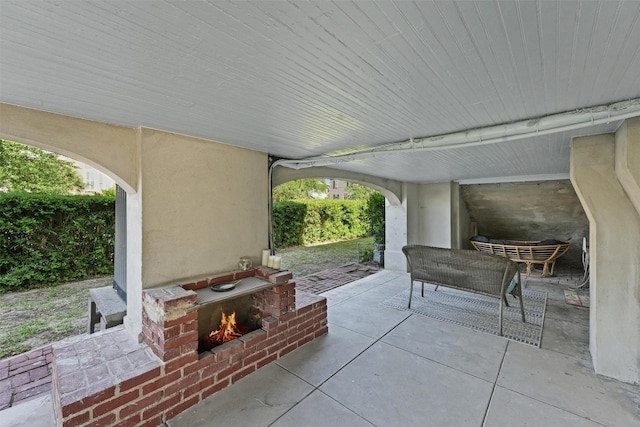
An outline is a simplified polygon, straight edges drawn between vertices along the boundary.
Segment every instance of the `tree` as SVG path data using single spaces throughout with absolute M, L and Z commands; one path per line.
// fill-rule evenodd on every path
M 0 139 L 0 191 L 9 192 L 21 192 L 60 194 L 68 194 L 74 191 L 81 191 L 84 187 L 84 183 L 79 175 L 73 162 L 59 159 L 57 154 L 44 151 L 40 149 L 9 141 Z
M 312 195 L 313 193 L 326 194 L 328 190 L 328 185 L 323 179 L 302 179 L 300 180 L 295 180 L 284 183 L 277 186 L 273 189 L 273 201 L 275 202 L 289 200 L 313 199 Z
M 368 200 L 370 196 L 377 192 L 372 188 L 367 186 L 354 183 L 350 183 L 352 184 L 348 186 L 347 191 L 349 194 L 348 199 L 353 200 Z

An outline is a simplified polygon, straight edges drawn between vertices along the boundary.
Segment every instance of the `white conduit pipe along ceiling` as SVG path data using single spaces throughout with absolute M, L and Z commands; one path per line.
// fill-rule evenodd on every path
M 386 153 L 401 153 L 469 147 L 516 140 L 578 129 L 640 116 L 640 97 L 629 100 L 601 106 L 578 109 L 573 111 L 510 123 L 435 136 L 416 138 L 337 155 L 326 154 L 297 160 L 288 160 L 282 159 L 275 162 L 272 166 L 283 166 L 295 169 L 335 164 L 370 158 Z
M 273 169 L 277 166 L 281 166 L 296 169 L 344 163 L 373 157 L 388 153 L 399 153 L 449 149 L 475 146 L 516 140 L 584 128 L 640 116 L 640 98 L 635 98 L 630 100 L 618 102 L 607 105 L 577 109 L 572 111 L 510 123 L 441 135 L 411 139 L 399 142 L 386 144 L 375 147 L 332 156 L 328 154 L 295 160 L 281 159 L 274 162 L 269 169 L 269 182 L 271 187 Z M 269 195 L 269 245 L 273 255 L 274 251 L 272 220 L 273 201 L 270 190 Z

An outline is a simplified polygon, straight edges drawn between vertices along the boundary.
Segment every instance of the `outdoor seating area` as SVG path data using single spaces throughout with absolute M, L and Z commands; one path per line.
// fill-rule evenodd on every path
M 538 275 L 542 277 L 549 277 L 555 275 L 555 266 L 556 260 L 566 253 L 570 247 L 570 243 L 560 241 L 553 239 L 541 241 L 525 241 L 503 240 L 490 239 L 483 236 L 474 236 L 469 240 L 475 249 L 481 252 L 499 255 L 510 259 L 516 262 L 526 264 L 526 269 L 525 276 L 531 276 Z M 542 265 L 542 271 L 535 269 L 536 265 Z
M 53 411 L 53 423 L 64 427 L 233 425 L 494 426 L 640 426 L 640 172 L 640 43 L 640 1 L 357 1 L 233 1 L 91 2 L 3 0 L 0 16 L 0 164 L 8 168 L 0 187 L 0 254 L 0 290 L 8 299 L 0 308 L 2 355 L 21 358 L 0 363 L 0 426 L 49 426 L 33 420 Z M 297 270 L 286 264 L 285 250 L 363 238 L 374 242 L 357 254 L 357 263 L 372 261 L 385 269 L 377 273 L 351 268 L 337 275 L 312 273 L 306 264 L 333 268 L 331 259 L 309 254 Z M 113 275 L 113 286 L 88 292 L 67 292 L 67 281 L 94 278 Z M 82 163 L 109 177 L 117 188 L 102 190 L 72 162 Z M 402 249 L 412 244 L 453 250 L 428 251 L 423 267 Z M 11 295 L 52 288 L 34 298 Z M 60 173 L 43 167 L 57 158 Z M 33 398 L 51 387 L 52 399 Z M 309 276 L 297 289 L 296 273 Z M 274 272 L 251 273 L 259 265 Z
M 287 426 L 408 426 L 427 425 L 450 426 L 511 426 L 515 425 L 574 426 L 632 426 L 640 421 L 638 387 L 594 375 L 588 352 L 588 310 L 566 305 L 559 285 L 572 282 L 569 275 L 551 279 L 525 279 L 525 289 L 536 289 L 550 293 L 542 345 L 539 349 L 437 320 L 382 306 L 383 301 L 406 289 L 410 275 L 386 270 L 326 292 L 329 315 L 329 333 L 226 389 L 166 423 L 169 427 L 226 425 Z
M 410 279 L 409 274 L 385 270 L 326 292 L 330 333 L 303 346 L 210 397 L 165 423 L 170 427 L 232 425 L 275 426 L 396 426 L 419 425 L 466 426 L 542 425 L 547 426 L 631 426 L 640 422 L 640 396 L 639 387 L 594 375 L 588 351 L 588 309 L 565 304 L 562 288 L 575 280 L 561 271 L 556 278 L 524 278 L 524 288 L 549 292 L 541 349 L 455 325 L 383 306 L 383 301 L 406 289 Z M 15 426 L 53 426 L 53 416 L 44 417 L 51 408 L 50 399 L 43 397 L 3 411 L 3 421 Z
M 444 286 L 495 297 L 500 300 L 498 316 L 499 320 L 499 335 L 502 335 L 503 313 L 503 302 L 509 306 L 506 296 L 507 290 L 519 299 L 522 322 L 525 322 L 525 316 L 520 281 L 520 273 L 518 264 L 506 258 L 463 249 L 450 249 L 433 247 L 421 245 L 408 245 L 401 248 L 406 257 L 410 273 L 411 282 L 408 303 L 408 307 L 411 307 L 414 281 L 422 282 L 421 296 L 424 297 L 424 282 L 436 285 L 435 290 L 440 286 Z M 509 287 L 513 280 L 514 287 Z

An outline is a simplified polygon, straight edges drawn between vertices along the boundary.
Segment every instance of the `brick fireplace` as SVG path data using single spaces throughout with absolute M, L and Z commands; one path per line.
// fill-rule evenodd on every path
M 177 286 L 151 289 L 143 291 L 143 342 L 138 343 L 121 327 L 106 330 L 97 334 L 79 336 L 54 344 L 53 381 L 53 396 L 58 426 L 107 425 L 130 426 L 156 426 L 266 365 L 327 332 L 326 298 L 296 291 L 291 273 L 262 267 L 248 272 L 235 272 Z M 199 341 L 209 326 L 199 328 L 199 324 L 210 317 L 211 306 L 238 298 L 249 298 L 251 312 L 257 319 L 259 328 L 207 351 L 199 351 Z M 216 295 L 208 288 L 212 284 L 244 278 L 232 292 Z

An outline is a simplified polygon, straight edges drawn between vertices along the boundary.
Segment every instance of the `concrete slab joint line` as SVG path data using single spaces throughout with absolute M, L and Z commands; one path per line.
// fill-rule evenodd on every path
M 331 333 L 301 348 L 223 391 L 208 402 L 200 404 L 167 422 L 170 427 L 180 427 L 194 425 L 267 425 L 275 427 L 306 425 L 347 425 L 351 426 L 424 425 L 426 420 L 434 425 L 512 425 L 536 420 L 536 425 L 567 426 L 636 425 L 640 420 L 638 387 L 596 377 L 586 357 L 574 349 L 586 350 L 588 341 L 585 334 L 559 334 L 570 325 L 588 323 L 588 314 L 567 305 L 557 283 L 538 281 L 528 283 L 528 287 L 549 292 L 549 317 L 542 350 L 451 324 L 380 307 L 380 300 L 396 294 L 399 286 L 409 286 L 400 273 L 394 280 L 376 282 L 365 279 L 325 293 L 331 313 Z M 229 408 L 220 415 L 219 407 Z M 269 407 L 259 403 L 269 401 Z
M 351 426 L 422 425 L 428 420 L 436 425 L 513 425 L 515 420 L 535 420 L 539 425 L 568 427 L 627 426 L 640 424 L 640 387 L 596 376 L 588 356 L 588 310 L 565 304 L 561 278 L 527 280 L 527 288 L 547 291 L 549 295 L 541 348 L 537 349 L 441 321 L 384 307 L 381 302 L 409 286 L 408 274 L 385 271 L 324 293 L 330 312 L 331 332 L 296 349 L 235 382 L 229 380 L 210 397 L 178 414 L 178 410 L 195 403 L 194 397 L 178 393 L 169 403 L 174 410 L 164 422 L 171 427 L 199 425 L 266 425 L 277 427 L 308 425 L 347 425 Z M 158 390 L 176 386 L 168 383 L 158 388 L 154 375 L 135 381 L 122 395 L 140 386 L 145 397 Z M 172 375 L 192 382 L 190 377 L 203 360 L 180 365 Z M 0 423 L 12 419 L 9 411 L 27 407 L 25 403 L 2 412 Z M 304 315 L 311 315 L 318 308 L 311 298 L 305 309 Z M 275 332 L 279 326 L 276 320 L 268 328 Z M 164 420 L 153 418 L 159 425 Z M 13 423 L 18 426 L 35 424 Z

